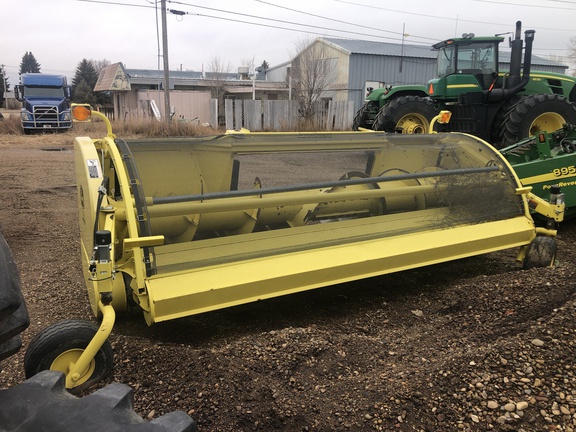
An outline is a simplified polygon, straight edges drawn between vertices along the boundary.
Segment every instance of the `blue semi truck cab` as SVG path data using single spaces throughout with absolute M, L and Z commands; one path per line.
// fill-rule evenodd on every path
M 25 133 L 30 133 L 49 129 L 56 130 L 66 130 L 71 128 L 72 124 L 70 108 L 71 88 L 67 83 L 67 78 L 62 75 L 55 75 L 36 73 L 26 73 L 21 75 L 21 84 L 15 86 L 15 96 L 22 103 L 21 116 L 22 125 Z

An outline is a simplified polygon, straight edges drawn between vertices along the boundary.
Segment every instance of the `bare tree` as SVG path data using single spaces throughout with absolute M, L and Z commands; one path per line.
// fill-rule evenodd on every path
M 208 69 L 206 73 L 206 78 L 210 88 L 212 97 L 220 101 L 223 93 L 223 87 L 227 77 L 225 76 L 232 71 L 232 66 L 230 62 L 225 63 L 220 57 L 219 55 L 213 55 L 208 62 Z
M 110 60 L 104 59 L 97 60 L 95 59 L 90 59 L 89 61 L 91 62 L 95 69 L 97 73 L 101 73 L 99 72 L 106 67 L 110 66 L 112 64 Z
M 249 57 L 241 59 L 241 66 L 243 67 L 247 67 L 249 70 L 249 74 L 253 74 L 255 69 L 255 56 L 251 56 L 253 57 Z
M 308 122 L 312 121 L 316 113 L 319 102 L 336 78 L 337 59 L 331 56 L 330 49 L 326 44 L 318 40 L 311 42 L 307 39 L 296 43 L 298 53 L 294 58 L 290 72 L 293 92 L 299 104 L 299 110 L 305 121 Z
M 570 38 L 570 41 L 568 45 L 568 54 L 567 56 L 569 61 L 573 67 L 576 65 L 576 37 L 574 36 Z M 576 76 L 576 71 L 574 71 L 572 76 Z

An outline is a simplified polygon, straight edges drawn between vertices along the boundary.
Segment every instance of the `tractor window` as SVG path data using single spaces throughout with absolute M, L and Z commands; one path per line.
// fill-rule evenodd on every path
M 450 45 L 440 49 L 438 53 L 437 65 L 438 67 L 438 77 L 442 78 L 455 72 L 455 45 Z
M 438 77 L 444 77 L 456 73 L 461 73 L 490 75 L 493 72 L 497 72 L 497 49 L 494 43 L 477 42 L 467 44 L 449 45 L 439 49 L 438 58 Z
M 474 43 L 469 45 L 460 45 L 458 50 L 457 63 L 457 69 L 458 73 L 490 74 L 493 72 L 497 71 L 496 58 L 495 54 L 496 50 L 493 43 Z

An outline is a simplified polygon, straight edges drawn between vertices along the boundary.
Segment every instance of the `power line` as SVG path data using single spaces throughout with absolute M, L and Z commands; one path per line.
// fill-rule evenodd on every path
M 313 34 L 321 36 L 337 38 L 342 38 L 338 35 L 328 34 L 324 32 L 319 32 L 307 30 L 298 29 L 290 28 L 267 24 L 246 21 L 235 19 L 216 16 L 198 13 L 187 12 L 184 14 L 193 16 L 204 17 L 221 20 L 246 24 L 254 25 L 264 27 L 296 32 L 301 33 Z M 380 36 L 371 36 L 383 39 L 388 39 L 396 41 L 400 41 L 402 39 Z M 173 12 L 170 9 L 169 12 Z
M 112 1 L 92 0 L 74 0 L 80 2 L 93 3 L 97 3 L 111 5 L 126 6 L 133 7 L 146 8 L 150 8 L 154 9 L 155 7 L 156 6 L 151 6 L 141 5 L 129 3 L 123 3 Z
M 333 0 L 331 1 L 372 9 L 384 10 L 384 11 L 423 17 L 453 21 L 487 25 L 502 26 L 504 27 L 509 26 L 509 23 L 505 24 L 501 23 L 469 20 L 444 16 L 432 15 L 429 13 L 418 13 L 410 11 L 410 12 L 376 6 L 363 4 L 348 0 Z M 574 29 L 570 29 L 550 28 L 537 26 L 535 28 L 543 30 L 574 32 Z M 474 1 L 484 1 L 494 3 L 496 3 L 490 0 L 471 0 Z M 524 6 L 524 4 L 514 3 L 515 6 Z M 548 8 L 545 6 L 541 6 L 539 7 Z M 502 5 L 505 3 L 497 3 Z M 568 9 L 571 10 L 576 10 L 576 9 Z
M 229 11 L 221 9 L 213 8 L 172 0 L 167 2 L 203 9 L 211 10 L 223 13 L 244 16 L 265 21 L 269 21 L 321 30 L 334 31 L 340 33 L 347 33 L 379 39 L 383 39 L 395 41 L 401 41 L 404 39 L 343 30 L 288 21 Z M 317 31 L 291 28 L 274 25 L 198 13 L 185 12 L 169 9 L 168 11 L 176 15 L 190 15 L 264 27 L 288 31 L 311 34 L 328 37 L 342 38 L 342 36 Z M 444 20 L 474 23 L 478 24 L 491 25 L 507 26 L 510 24 L 500 24 L 492 22 L 488 22 L 469 20 L 424 14 L 414 12 L 410 12 L 359 3 L 355 1 L 345 0 L 333 0 L 331 1 L 372 9 L 385 10 L 385 11 Z M 131 3 L 124 3 L 110 0 L 106 1 L 102 0 L 75 0 L 83 2 L 143 8 L 155 8 L 155 6 L 140 5 Z M 430 38 L 414 35 L 410 35 L 411 38 L 418 39 L 426 39 L 427 41 L 410 40 L 410 44 L 416 44 L 425 45 L 430 40 L 436 41 L 437 39 Z M 573 29 L 546 28 L 535 27 L 543 30 L 566 31 L 574 32 Z M 272 6 L 283 7 L 261 0 L 255 0 Z M 307 14 L 307 12 L 299 11 L 295 9 L 285 8 L 297 12 Z M 482 2 L 494 2 L 491 0 L 471 0 Z M 547 0 L 549 1 L 566 2 L 561 0 Z M 402 35 L 402 33 L 397 33 L 390 31 L 390 33 Z M 548 51 L 544 47 L 539 51 Z M 561 50 L 556 47 L 549 50 Z M 312 16 L 321 17 L 314 14 L 308 14 Z M 345 21 L 335 20 L 336 21 L 346 23 Z M 386 30 L 377 29 L 381 32 Z M 373 29 L 372 27 L 364 26 L 368 28 Z M 357 25 L 351 23 L 346 24 Z
M 537 8 L 554 9 L 569 10 L 576 11 L 576 8 L 556 7 L 552 6 L 538 5 L 532 5 L 524 3 L 501 2 L 497 1 L 489 0 L 471 0 L 476 2 L 485 3 L 489 3 L 503 5 L 507 5 L 527 7 Z M 573 3 L 569 3 L 573 5 L 575 4 Z M 553 0 L 548 0 L 551 1 L 555 1 Z M 560 2 L 559 0 L 556 1 Z
M 402 40 L 397 38 L 392 38 L 376 35 L 332 28 L 308 24 L 304 24 L 296 22 L 277 19 L 242 13 L 230 11 L 187 3 L 174 0 L 169 0 L 170 3 L 178 4 L 212 11 L 240 16 L 285 24 L 307 27 L 314 29 L 333 31 L 341 33 L 347 33 L 356 35 L 372 37 L 373 38 L 379 38 L 397 40 Z M 242 22 L 257 25 L 261 25 L 261 24 L 233 19 L 229 19 L 221 17 L 217 17 L 223 19 L 238 22 Z M 287 28 L 271 26 L 274 28 L 281 28 L 287 30 L 293 30 Z M 189 15 L 194 15 L 194 13 L 185 13 Z M 177 14 L 183 11 L 176 11 Z
M 167 0 L 171 3 L 179 4 L 187 6 L 210 10 L 228 14 L 237 15 L 268 21 L 269 21 L 321 30 L 326 30 L 340 33 L 344 33 L 381 39 L 385 39 L 397 41 L 401 41 L 401 38 L 394 38 L 364 33 L 356 32 L 306 24 L 253 15 L 202 6 L 171 0 Z M 171 9 L 167 11 L 177 15 L 190 15 L 234 22 L 284 30 L 337 38 L 342 36 L 331 34 L 327 34 L 323 32 L 290 28 L 236 19 L 198 13 L 187 12 Z M 81 2 L 133 7 L 146 8 L 154 9 L 155 6 L 140 5 L 129 3 L 124 3 L 116 1 L 92 0 L 74 0 Z M 433 40 L 433 39 L 411 35 L 412 37 Z
M 265 4 L 275 7 L 287 10 L 306 15 L 327 20 L 344 24 L 378 31 L 388 33 L 404 36 L 406 35 L 401 32 L 397 32 L 369 26 L 359 24 L 337 19 L 319 15 L 279 5 L 265 1 L 261 0 L 254 0 L 254 1 Z M 435 41 L 436 39 L 411 35 L 412 36 L 424 39 Z

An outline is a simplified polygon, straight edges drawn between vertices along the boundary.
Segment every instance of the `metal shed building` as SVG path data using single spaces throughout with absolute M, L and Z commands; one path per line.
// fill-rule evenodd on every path
M 430 46 L 333 38 L 318 38 L 310 45 L 319 44 L 327 45 L 338 63 L 335 83 L 328 89 L 326 96 L 335 100 L 347 100 L 354 101 L 354 110 L 359 109 L 364 101 L 367 86 L 378 87 L 379 82 L 391 85 L 423 84 L 436 76 L 436 52 L 432 50 Z M 542 71 L 561 73 L 566 73 L 568 66 L 533 55 L 532 60 L 532 69 Z M 291 61 L 267 70 L 267 78 L 279 81 L 286 78 Z M 500 51 L 500 70 L 507 70 L 509 66 L 510 55 L 509 51 Z

